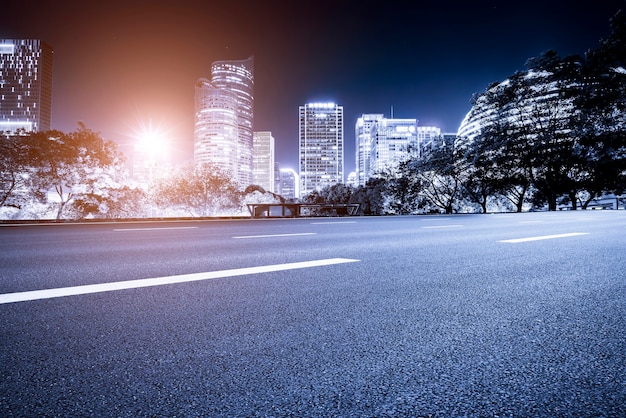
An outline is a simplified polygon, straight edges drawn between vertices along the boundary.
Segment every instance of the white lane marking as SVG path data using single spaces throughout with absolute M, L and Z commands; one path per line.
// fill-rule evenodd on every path
M 432 226 L 420 227 L 423 229 L 435 229 L 448 228 L 459 227 L 463 227 L 463 225 L 457 224 L 453 225 L 444 225 Z
M 197 226 L 190 226 L 186 227 L 157 227 L 135 228 L 118 228 L 114 229 L 115 232 L 136 231 L 144 231 L 165 230 L 175 230 L 192 229 L 196 229 L 199 227 Z
M 520 221 L 519 224 L 529 224 L 540 223 L 544 223 L 544 221 L 539 220 L 536 220 L 532 221 Z
M 237 236 L 231 237 L 234 239 L 242 239 L 263 238 L 281 237 L 300 236 L 315 235 L 318 233 L 292 233 L 290 234 L 279 234 L 265 235 L 243 236 Z
M 496 242 L 509 243 L 517 243 L 534 241 L 541 240 L 554 239 L 570 237 L 576 236 L 587 235 L 590 233 L 583 233 L 578 232 L 574 233 L 570 233 L 551 235 L 539 236 L 523 238 L 504 240 L 500 240 Z
M 344 224 L 353 224 L 357 222 L 355 221 L 329 221 L 327 222 L 311 222 L 311 224 L 316 225 L 325 225 Z
M 449 218 L 425 218 L 420 220 L 424 221 L 446 221 L 451 219 Z
M 341 258 L 332 258 L 317 260 L 271 265 L 235 269 L 161 277 L 114 282 L 49 289 L 2 294 L 0 294 L 0 304 L 46 299 L 69 296 L 104 292 L 120 290 L 165 285 L 246 275 L 316 267 L 355 262 L 361 260 Z

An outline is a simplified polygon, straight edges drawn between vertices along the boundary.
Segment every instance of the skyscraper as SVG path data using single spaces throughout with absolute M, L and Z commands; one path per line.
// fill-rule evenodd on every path
M 300 197 L 299 189 L 299 185 L 298 174 L 292 169 L 288 168 L 280 169 L 280 175 L 281 187 L 280 193 L 284 198 L 288 200 L 292 200 L 296 199 Z
M 355 127 L 355 137 L 356 141 L 355 145 L 356 155 L 356 183 L 359 185 L 364 185 L 369 177 L 370 152 L 371 148 L 371 138 L 372 128 L 376 123 L 384 118 L 383 114 L 363 114 L 362 117 L 358 118 Z
M 357 121 L 355 125 L 356 153 L 356 161 L 357 165 L 356 180 L 359 185 L 363 185 L 372 177 L 385 171 L 396 169 L 401 161 L 411 157 L 420 159 L 425 149 L 431 148 L 441 141 L 441 128 L 430 126 L 417 126 L 417 119 L 404 119 L 386 118 L 381 114 L 364 114 Z
M 299 107 L 299 159 L 300 195 L 304 196 L 309 193 L 337 183 L 343 183 L 344 171 L 344 151 L 343 106 L 339 106 L 334 103 L 310 103 Z
M 274 142 L 274 138 L 271 132 L 253 132 L 253 183 L 262 187 L 267 191 L 271 192 L 275 192 L 275 165 Z
M 0 131 L 14 132 L 19 129 L 24 129 L 28 131 L 44 131 L 50 129 L 51 120 L 53 51 L 51 46 L 40 40 L 30 39 L 0 39 Z
M 194 139 L 194 160 L 196 164 L 210 163 L 230 173 L 238 180 L 237 152 L 238 140 L 237 105 L 236 98 L 232 92 L 214 87 L 210 81 L 203 78 L 196 83 L 195 90 L 195 116 Z
M 196 82 L 195 99 L 194 160 L 198 163 L 211 163 L 229 171 L 243 188 L 253 182 L 253 89 L 254 85 L 253 66 L 253 56 L 245 60 L 223 61 L 214 62 L 211 67 L 211 80 L 202 77 Z
M 418 137 L 417 134 L 417 119 L 388 119 L 384 118 L 379 120 L 372 126 L 371 137 L 369 171 L 367 178 L 383 172 L 387 170 L 392 170 L 398 167 L 399 163 L 413 154 L 417 154 Z

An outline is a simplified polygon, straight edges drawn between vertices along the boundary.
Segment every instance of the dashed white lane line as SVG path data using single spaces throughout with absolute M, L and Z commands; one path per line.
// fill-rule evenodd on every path
M 171 230 L 197 229 L 198 227 L 196 226 L 191 226 L 187 227 L 156 227 L 134 228 L 117 228 L 113 230 L 116 232 L 136 231 L 140 231 Z
M 436 229 L 449 228 L 462 227 L 464 226 L 459 224 L 456 224 L 452 225 L 444 225 L 430 226 L 420 227 L 423 229 Z
M 231 238 L 235 239 L 243 239 L 264 238 L 283 237 L 300 236 L 315 235 L 318 233 L 291 233 L 289 234 L 281 234 L 261 235 L 239 236 L 235 236 Z
M 333 258 L 299 262 L 289 263 L 216 271 L 161 277 L 96 284 L 49 289 L 2 294 L 0 294 L 0 304 L 38 300 L 69 296 L 104 292 L 181 283 L 263 273 L 300 269 L 356 262 L 361 260 L 341 258 Z
M 523 238 L 504 240 L 500 240 L 496 242 L 509 243 L 518 243 L 534 241 L 552 239 L 564 238 L 584 235 L 588 235 L 589 233 L 574 232 L 576 233 L 570 233 L 550 235 L 539 236 Z
M 325 222 L 311 222 L 312 225 L 326 225 L 345 224 L 353 224 L 358 223 L 355 221 L 329 221 Z

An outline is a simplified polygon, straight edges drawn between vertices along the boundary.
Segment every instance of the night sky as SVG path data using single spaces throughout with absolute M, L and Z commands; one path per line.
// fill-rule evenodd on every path
M 626 9 L 625 0 L 567 1 L 494 1 L 391 1 L 383 2 L 310 0 L 276 1 L 211 0 L 205 1 L 107 1 L 89 2 L 81 1 L 34 1 L 25 6 L 14 0 L 3 6 L 0 15 L 0 38 L 38 38 L 53 45 L 55 62 L 52 127 L 65 132 L 75 131 L 79 120 L 104 137 L 126 145 L 133 140 L 133 134 L 149 123 L 166 131 L 173 145 L 172 156 L 176 160 L 192 159 L 194 83 L 200 77 L 210 77 L 210 65 L 215 60 L 255 57 L 255 131 L 270 130 L 276 139 L 276 157 L 281 166 L 297 169 L 298 131 L 298 106 L 311 101 L 333 101 L 345 107 L 346 174 L 354 169 L 354 122 L 362 113 L 382 113 L 399 118 L 417 118 L 420 125 L 437 125 L 445 132 L 455 132 L 470 107 L 471 95 L 523 68 L 527 59 L 552 48 L 562 55 L 582 54 L 610 33 L 609 20 L 620 8 Z

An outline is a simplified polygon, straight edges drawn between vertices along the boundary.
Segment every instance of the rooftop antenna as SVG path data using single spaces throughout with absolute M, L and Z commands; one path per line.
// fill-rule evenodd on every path
M 392 119 L 394 118 L 393 105 L 391 105 L 391 119 Z

